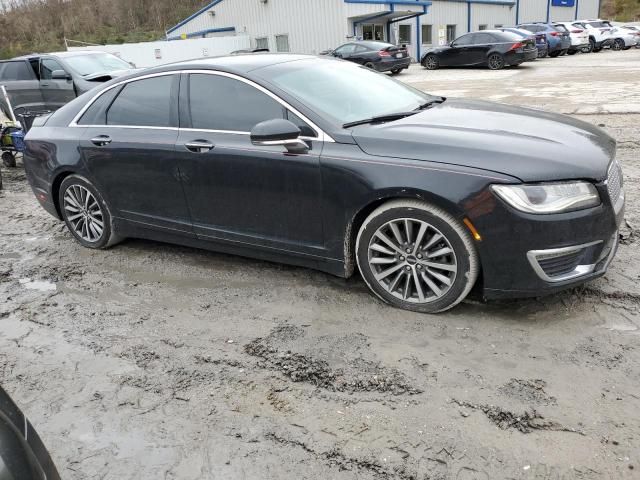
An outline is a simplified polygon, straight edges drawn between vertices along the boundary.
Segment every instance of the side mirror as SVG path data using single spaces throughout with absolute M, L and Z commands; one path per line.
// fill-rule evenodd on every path
M 280 119 L 274 119 L 261 122 L 254 126 L 250 133 L 250 137 L 252 144 L 260 146 L 285 146 L 290 153 L 305 153 L 310 149 L 306 142 L 299 138 L 301 132 L 297 126 L 288 120 Z
M 66 72 L 63 70 L 53 70 L 51 76 L 52 74 L 51 78 L 54 80 L 71 80 L 71 75 Z

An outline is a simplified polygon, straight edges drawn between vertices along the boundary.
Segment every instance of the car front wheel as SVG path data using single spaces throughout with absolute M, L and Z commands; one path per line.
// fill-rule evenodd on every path
M 621 39 L 616 39 L 612 45 L 611 48 L 612 50 L 617 51 L 622 50 L 625 46 L 624 41 Z
M 62 216 L 69 230 L 77 241 L 85 247 L 97 249 L 106 248 L 114 244 L 119 240 L 114 231 L 111 214 L 105 201 L 94 185 L 85 178 L 78 175 L 70 175 L 63 180 L 60 187 L 58 200 Z
M 416 200 L 394 200 L 382 205 L 369 215 L 359 231 L 356 243 L 356 253 L 359 270 L 370 289 L 385 302 L 400 308 L 425 313 L 437 313 L 452 308 L 465 298 L 477 279 L 479 268 L 478 257 L 469 232 L 450 214 L 436 206 Z

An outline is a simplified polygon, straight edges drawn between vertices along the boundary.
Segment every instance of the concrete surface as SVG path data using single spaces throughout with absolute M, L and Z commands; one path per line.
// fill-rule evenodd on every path
M 639 479 L 640 461 L 640 315 L 640 252 L 637 228 L 640 223 L 640 49 L 544 60 L 505 71 L 461 70 L 425 71 L 415 66 L 398 78 L 436 94 L 474 97 L 539 107 L 572 114 L 601 126 L 618 139 L 627 192 L 627 226 L 618 254 L 606 276 L 583 287 L 546 298 L 485 304 L 470 301 L 441 316 L 420 315 L 386 307 L 369 294 L 360 278 L 344 281 L 318 272 L 146 241 L 130 240 L 106 252 L 80 248 L 63 227 L 38 206 L 20 169 L 4 170 L 5 188 L 0 198 L 0 382 L 23 408 L 47 443 L 64 479 L 457 479 Z

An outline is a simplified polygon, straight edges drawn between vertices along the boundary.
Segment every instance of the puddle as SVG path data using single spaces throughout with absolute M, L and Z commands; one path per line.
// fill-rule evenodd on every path
M 44 280 L 33 280 L 33 281 L 29 278 L 24 278 L 19 280 L 19 283 L 23 285 L 26 289 L 36 290 L 44 292 L 49 291 L 56 291 L 57 287 L 54 283 Z

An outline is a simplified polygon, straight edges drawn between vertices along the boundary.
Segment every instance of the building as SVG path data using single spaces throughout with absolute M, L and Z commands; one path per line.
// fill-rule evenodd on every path
M 251 48 L 268 48 L 272 51 L 316 54 L 354 39 L 375 39 L 406 45 L 414 59 L 419 59 L 423 50 L 431 46 L 444 44 L 467 32 L 536 21 L 568 21 L 576 19 L 599 18 L 600 0 L 215 0 L 167 31 L 167 40 L 234 35 L 249 36 Z

